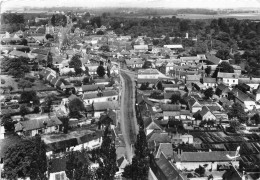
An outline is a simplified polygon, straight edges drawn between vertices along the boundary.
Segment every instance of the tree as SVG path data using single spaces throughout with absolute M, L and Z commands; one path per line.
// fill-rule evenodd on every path
M 113 180 L 116 172 L 117 172 L 118 168 L 117 167 L 117 163 L 116 158 L 117 160 L 116 153 L 115 144 L 110 135 L 110 133 L 109 126 L 106 126 L 105 129 L 103 137 L 103 142 L 102 142 L 100 150 L 99 149 L 100 156 L 98 162 L 99 160 L 99 166 L 96 171 L 97 177 L 97 179 L 104 180 Z
M 260 124 L 260 117 L 258 113 L 254 114 L 254 116 L 250 119 L 254 120 L 256 125 Z
M 52 93 L 50 94 L 48 94 L 44 99 L 45 104 L 46 112 L 50 113 L 52 109 L 53 102 L 59 98 L 54 94 Z
M 152 68 L 152 62 L 150 61 L 145 61 L 142 67 L 144 69 Z
M 80 115 L 81 117 L 80 112 L 85 111 L 85 108 L 83 103 L 81 99 L 77 98 L 75 98 L 70 101 L 68 107 L 69 105 L 69 115 L 72 119 L 72 117 L 78 118 Z
M 90 78 L 91 77 L 84 77 L 83 81 L 83 85 L 85 85 L 92 84 Z
M 80 59 L 80 56 L 78 55 L 74 55 L 69 63 L 69 67 L 71 68 L 78 69 L 82 67 L 82 63 Z
M 221 49 L 217 51 L 216 56 L 217 57 L 223 60 L 226 60 L 230 58 L 230 57 L 229 53 L 230 54 L 229 50 L 225 49 Z
M 20 144 L 11 145 L 4 155 L 4 177 L 7 179 L 13 179 L 30 177 L 30 179 L 34 179 L 45 180 L 47 179 L 46 175 L 47 167 L 46 146 L 39 136 L 35 136 L 34 138 L 26 140 L 21 140 Z
M 99 77 L 104 77 L 105 73 L 106 75 L 105 68 L 102 66 L 104 65 L 100 65 L 97 69 L 97 73 Z
M 30 112 L 29 111 L 29 110 L 26 105 L 22 104 L 20 107 L 20 111 L 19 111 L 22 117 L 23 117 Z
M 221 62 L 217 67 L 212 76 L 212 77 L 216 78 L 218 73 L 219 72 L 234 73 L 234 69 L 229 63 L 225 62 Z
M 55 38 L 50 34 L 46 34 L 45 37 L 47 40 Z
M 8 73 L 8 74 L 13 76 L 17 78 L 25 77 L 24 76 L 26 72 L 27 74 L 30 70 L 28 63 L 29 62 L 29 58 L 20 57 L 16 58 L 7 58 L 7 57 L 3 59 L 2 63 L 2 67 L 3 71 Z
M 207 76 L 209 76 L 211 72 L 211 66 L 208 66 L 205 68 L 205 72 Z
M 242 60 L 242 58 L 240 54 L 241 53 L 238 53 L 234 54 L 235 65 L 236 64 L 240 64 Z
M 170 99 L 172 104 L 179 104 L 181 99 L 181 98 L 180 94 L 174 93 L 171 97 Z
M 25 38 L 22 38 L 20 44 L 21 45 L 27 46 L 28 42 Z
M 90 166 L 90 162 L 87 151 L 84 149 L 80 150 L 82 151 L 71 151 L 67 156 L 66 168 L 65 172 L 67 177 L 72 180 L 79 180 L 86 179 L 91 180 L 95 178 L 94 173 L 91 169 Z
M 100 30 L 95 33 L 98 35 L 104 35 L 104 32 L 101 30 Z
M 30 103 L 32 101 L 34 105 L 38 105 L 39 103 L 39 97 L 37 95 L 36 91 L 24 91 L 21 93 L 20 100 L 21 102 L 26 103 Z
M 11 117 L 10 113 L 3 115 L 1 119 L 1 125 L 5 127 L 5 130 L 10 132 L 14 131 L 15 128 L 14 125 L 15 124 L 11 118 Z
M 109 46 L 107 45 L 102 45 L 99 49 L 100 51 L 109 52 L 110 50 Z
M 65 15 L 59 14 L 53 14 L 53 16 L 51 18 L 51 24 L 54 26 L 61 26 L 65 27 L 67 24 L 67 17 Z
M 209 88 L 205 90 L 204 93 L 204 94 L 207 99 L 212 98 L 212 97 L 214 93 L 213 88 Z
M 59 119 L 62 123 L 63 127 L 63 131 L 65 134 L 68 133 L 69 123 L 69 117 L 65 116 L 60 116 L 62 117 L 58 117 Z
M 240 123 L 245 123 L 247 119 L 247 116 L 242 105 L 236 102 L 236 104 L 235 102 L 229 110 L 228 115 L 229 118 L 236 118 L 238 119 Z
M 146 179 L 148 178 L 149 166 L 149 151 L 145 133 L 143 127 L 144 126 L 139 126 L 139 134 L 137 135 L 137 139 L 135 145 L 135 154 L 133 158 L 132 159 L 132 164 L 126 166 L 122 175 L 123 177 L 128 178 L 133 180 Z
M 18 87 L 23 89 L 23 92 L 25 88 L 31 88 L 33 85 L 33 83 L 25 79 L 21 79 L 18 83 Z
M 146 83 L 142 83 L 140 87 L 140 90 L 148 90 L 149 88 L 149 83 L 148 82 Z
M 83 72 L 82 68 L 74 68 L 75 74 L 77 75 L 81 75 Z
M 199 168 L 196 168 L 195 171 L 198 175 L 199 174 L 202 178 L 204 176 L 205 172 L 205 168 L 199 165 Z

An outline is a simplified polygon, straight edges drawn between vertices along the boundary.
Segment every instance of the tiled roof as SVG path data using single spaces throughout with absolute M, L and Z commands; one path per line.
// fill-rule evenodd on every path
M 173 156 L 173 147 L 171 143 L 160 143 L 156 156 L 156 158 L 159 158 L 162 151 L 163 153 L 164 154 L 166 158 L 172 158 Z
M 161 107 L 162 111 L 180 111 L 181 107 L 180 109 L 180 105 L 168 104 L 162 104 Z
M 203 82 L 206 83 L 216 83 L 216 78 L 203 78 Z
M 44 123 L 48 123 L 47 124 L 46 126 L 48 127 L 60 125 L 63 123 L 55 116 L 52 116 L 50 120 L 49 117 L 45 115 L 43 115 L 41 116 L 36 118 L 30 119 L 32 120 L 22 121 L 18 122 L 15 126 L 15 131 L 26 131 L 38 129 L 42 128 L 46 128 L 45 127 Z
M 147 82 L 151 84 L 156 84 L 158 80 L 159 79 L 137 79 L 137 82 L 138 84 L 147 83 Z
M 207 52 L 206 57 L 208 60 L 209 61 L 214 64 L 218 65 L 220 63 L 221 59 L 218 58 L 214 55 L 212 55 L 208 53 Z
M 102 85 L 96 85 L 92 84 L 94 85 L 82 85 L 82 90 L 83 92 L 90 91 L 94 91 L 98 90 L 98 87 L 100 90 L 104 90 L 105 88 L 105 86 L 101 84 Z
M 66 156 L 59 158 L 54 158 L 50 160 L 50 165 L 51 163 L 50 168 L 50 173 L 55 173 L 63 171 L 67 170 L 66 169 L 66 163 L 68 159 L 67 160 Z
M 201 75 L 186 75 L 186 80 L 189 81 L 200 81 Z
M 115 110 L 119 109 L 119 106 L 118 101 L 107 101 L 105 102 L 97 102 L 93 103 L 94 112 L 95 111 L 101 111 L 109 109 Z
M 158 70 L 156 69 L 139 69 L 138 71 L 138 75 L 142 75 L 140 74 L 145 75 L 149 75 L 154 74 L 159 75 Z
M 239 76 L 239 74 L 235 73 L 228 73 L 222 72 L 218 72 L 218 73 L 217 77 L 220 78 L 226 78 L 237 79 Z
M 221 84 L 218 85 L 217 89 L 218 89 L 222 91 L 226 89 L 229 91 L 230 91 L 228 87 L 228 86 L 225 85 L 221 83 Z
M 260 78 L 239 78 L 238 81 L 239 84 L 245 83 L 246 84 L 260 84 Z
M 147 140 L 148 142 L 155 141 L 157 143 L 169 143 L 171 140 L 168 134 L 169 133 L 152 132 L 154 133 L 152 133 L 148 135 L 147 136 Z
M 233 156 L 235 155 L 235 151 L 213 151 L 211 152 L 182 152 L 181 154 L 181 158 L 176 158 L 175 160 L 183 162 L 210 162 L 214 161 L 217 162 L 221 161 L 230 162 L 230 159 L 225 155 L 230 154 L 228 155 Z
M 171 163 L 164 154 L 165 153 L 161 153 L 159 159 L 157 160 L 156 161 L 157 166 L 160 168 L 163 174 L 166 178 L 166 179 L 171 180 L 186 180 L 185 176 L 183 176 L 182 177 L 181 172 L 178 172 L 177 168 L 172 164 Z

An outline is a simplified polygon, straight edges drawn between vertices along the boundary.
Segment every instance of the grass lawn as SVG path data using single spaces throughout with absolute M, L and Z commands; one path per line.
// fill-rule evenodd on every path
M 2 78 L 5 82 L 5 84 L 1 84 L 1 87 L 5 87 L 12 86 L 13 88 L 13 90 L 17 90 L 18 89 L 18 85 L 16 84 L 18 84 L 13 77 L 12 77 L 8 75 L 1 75 L 1 80 Z

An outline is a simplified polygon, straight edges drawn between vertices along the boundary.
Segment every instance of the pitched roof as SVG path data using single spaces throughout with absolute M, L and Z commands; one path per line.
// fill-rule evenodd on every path
M 203 79 L 203 83 L 216 83 L 216 78 L 208 78 L 204 77 Z
M 159 132 L 154 132 L 148 135 L 147 136 L 147 140 L 148 142 L 155 141 L 157 143 L 169 143 L 171 140 L 168 134 L 169 133 Z
M 243 102 L 246 101 L 251 101 L 253 100 L 249 97 L 251 96 L 249 96 L 240 90 L 236 88 L 233 88 L 232 91 L 233 92 L 235 97 L 241 101 Z
M 225 85 L 221 83 L 221 84 L 218 85 L 217 89 L 222 90 L 220 91 L 227 90 L 229 92 L 230 91 L 228 87 L 228 86 Z
M 140 58 L 133 58 L 129 59 L 126 59 L 125 61 L 127 65 L 139 64 L 143 64 L 145 62 Z
M 180 105 L 170 104 L 162 104 L 161 107 L 162 111 L 180 111 L 181 108 Z
M 214 64 L 218 65 L 220 63 L 221 59 L 218 58 L 214 55 L 212 55 L 208 53 L 207 52 L 206 57 L 208 60 L 209 61 Z
M 25 53 L 21 51 L 14 50 L 10 52 L 9 55 L 21 57 L 19 56 L 24 57 L 28 58 L 28 55 Z
M 139 69 L 138 71 L 138 75 L 149 75 L 154 74 L 159 75 L 159 73 L 157 69 L 153 69 L 149 68 L 151 69 Z
M 160 143 L 159 147 L 157 151 L 157 153 L 155 158 L 159 158 L 162 152 L 164 153 L 162 154 L 164 154 L 166 158 L 172 158 L 173 156 L 173 147 L 171 143 Z
M 33 53 L 44 55 L 48 55 L 49 51 L 45 49 L 36 49 L 32 50 L 32 54 Z
M 165 157 L 164 153 L 161 153 L 160 156 L 161 157 L 157 160 L 156 161 L 157 166 L 160 168 L 163 174 L 166 178 L 168 180 L 174 180 L 172 179 L 181 180 L 185 180 L 188 178 L 185 178 L 185 177 L 181 175 L 181 171 L 180 173 L 175 166 L 169 161 L 168 160 L 166 156 Z
M 83 92 L 88 91 L 94 91 L 98 90 L 98 87 L 100 90 L 104 90 L 105 89 L 105 85 L 101 84 L 100 85 L 98 84 L 93 84 L 91 85 L 82 85 L 82 90 Z
M 160 125 L 158 120 L 153 119 L 150 117 L 146 118 L 144 118 L 144 127 L 147 128 L 148 128 L 149 125 L 151 127 L 148 129 L 157 129 L 161 130 L 162 129 Z
M 186 80 L 189 81 L 200 81 L 201 75 L 200 74 L 198 75 L 186 75 Z
M 234 73 L 230 73 L 222 72 L 218 72 L 218 73 L 217 77 L 220 78 L 225 78 L 238 79 L 239 75 L 240 74 Z
M 246 84 L 260 84 L 260 78 L 239 78 L 238 81 L 239 84 L 245 83 Z
M 100 96 L 99 97 L 98 93 L 86 93 L 88 94 L 84 94 L 82 98 L 83 99 L 90 99 L 99 98 Z M 104 91 L 102 92 L 103 96 L 102 97 L 106 97 L 115 96 L 119 94 L 114 90 L 110 90 L 108 91 Z
M 22 121 L 18 122 L 15 126 L 15 131 L 26 131 L 38 129 L 42 128 L 46 128 L 45 127 L 44 123 L 46 123 L 47 128 L 48 127 L 60 125 L 63 123 L 55 116 L 52 116 L 50 120 L 48 116 L 49 115 L 42 115 L 38 117 L 36 117 L 26 121 Z
M 230 159 L 225 155 L 230 154 L 228 155 L 233 156 L 235 155 L 235 151 L 213 151 L 211 152 L 182 152 L 180 156 L 180 158 L 175 158 L 175 161 L 188 162 L 210 162 L 214 161 L 218 162 L 221 161 L 230 162 Z
M 97 102 L 93 103 L 94 112 L 95 111 L 101 111 L 109 109 L 115 110 L 119 109 L 119 106 L 118 101 L 107 101 L 105 102 Z
M 200 114 L 201 118 L 202 117 L 210 111 L 208 107 L 207 106 L 203 106 L 202 108 L 203 109 L 197 112 Z
M 180 44 L 173 44 L 171 45 L 164 45 L 165 48 L 174 49 L 181 49 L 184 47 Z
M 158 80 L 159 79 L 137 79 L 137 83 L 140 84 L 149 82 L 147 83 L 151 84 L 156 84 Z
M 66 156 L 59 158 L 54 158 L 50 159 L 51 164 L 50 167 L 51 165 L 50 169 L 50 173 L 55 173 L 63 171 L 67 170 L 66 169 L 66 163 L 68 159 L 67 160 Z

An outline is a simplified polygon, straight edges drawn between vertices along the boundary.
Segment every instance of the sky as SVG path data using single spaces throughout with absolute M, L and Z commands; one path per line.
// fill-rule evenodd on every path
M 2 5 L 2 10 L 11 9 L 20 7 L 24 6 L 35 7 L 55 7 L 59 6 L 78 7 L 91 7 L 89 8 L 98 7 L 144 7 L 142 8 L 148 7 L 152 7 L 175 8 L 236 8 L 247 7 L 260 8 L 260 0 L 0 0 L 0 1 L 4 1 Z

